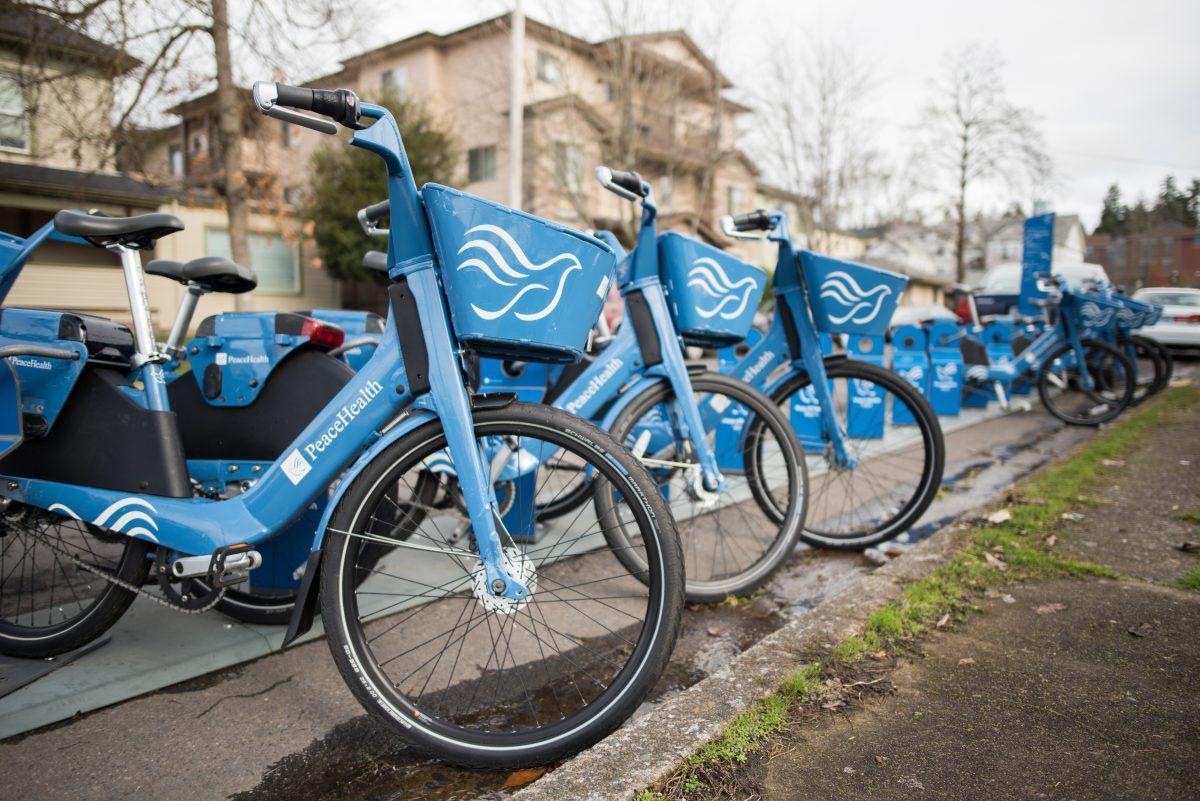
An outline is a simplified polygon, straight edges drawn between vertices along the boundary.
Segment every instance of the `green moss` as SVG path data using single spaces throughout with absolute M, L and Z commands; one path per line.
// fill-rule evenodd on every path
M 899 599 L 874 612 L 866 621 L 861 634 L 848 637 L 833 646 L 824 660 L 808 664 L 787 678 L 779 690 L 737 717 L 720 737 L 689 758 L 665 784 L 666 795 L 638 795 L 639 801 L 693 793 L 705 788 L 705 772 L 745 761 L 766 738 L 786 725 L 791 708 L 820 698 L 824 677 L 832 675 L 839 664 L 852 663 L 934 628 L 943 616 L 953 620 L 965 619 L 971 595 L 1020 580 L 1065 576 L 1122 579 L 1120 574 L 1104 566 L 1060 557 L 1041 537 L 1059 528 L 1064 512 L 1095 501 L 1086 492 L 1112 468 L 1102 464 L 1135 443 L 1137 436 L 1169 414 L 1200 402 L 1200 390 L 1186 385 L 1162 393 L 1095 438 L 1072 457 L 1050 467 L 1021 483 L 1015 493 L 1009 519 L 1000 524 L 980 526 L 972 531 L 964 548 L 930 575 L 907 586 Z M 1200 592 L 1200 562 L 1176 584 Z

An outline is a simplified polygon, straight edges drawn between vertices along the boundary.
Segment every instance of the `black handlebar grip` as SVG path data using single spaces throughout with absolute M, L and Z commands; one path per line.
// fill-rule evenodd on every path
M 369 206 L 363 209 L 363 215 L 366 220 L 374 224 L 378 222 L 390 213 L 390 199 L 386 199 L 382 201 Z
M 645 197 L 642 178 L 636 171 L 630 171 L 614 170 L 610 169 L 611 177 L 611 182 L 615 185 L 632 193 L 640 197 Z
M 276 83 L 277 104 L 302 111 L 310 111 L 329 118 L 347 127 L 357 127 L 359 112 L 358 98 L 352 91 L 344 89 L 313 89 Z
M 769 212 L 759 209 L 752 212 L 732 216 L 732 224 L 735 230 L 741 232 L 757 230 L 766 231 L 771 229 L 772 225 Z

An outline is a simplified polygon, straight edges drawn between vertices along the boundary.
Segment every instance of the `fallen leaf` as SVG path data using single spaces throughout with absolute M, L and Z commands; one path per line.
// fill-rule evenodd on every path
M 834 700 L 821 705 L 823 709 L 833 710 L 838 708 L 844 705 L 844 701 L 838 699 Z
M 945 626 L 949 622 L 950 616 L 947 612 L 939 620 L 936 624 L 935 628 L 941 628 Z
M 1080 513 L 1074 512 L 1068 512 L 1063 514 L 1062 512 L 1061 519 L 1069 521 L 1079 521 L 1084 519 L 1084 515 Z
M 975 665 L 975 660 L 971 657 L 967 657 L 959 660 L 958 665 L 962 666 Z
M 1056 603 L 1043 604 L 1035 608 L 1036 614 L 1043 615 L 1065 610 L 1067 608 L 1066 604 L 1056 602 Z
M 1123 460 L 1113 459 L 1106 459 L 1102 460 L 1102 466 L 1116 467 L 1120 467 L 1125 466 L 1125 462 Z
M 1132 635 L 1139 638 L 1145 637 L 1152 633 L 1154 629 L 1153 625 L 1149 623 L 1144 623 L 1137 627 L 1130 627 L 1126 630 Z
M 1004 594 L 1001 599 L 1004 603 L 1009 604 L 1015 603 L 1016 599 L 1010 594 Z
M 996 525 L 1006 522 L 1011 518 L 1011 512 L 1008 508 L 995 511 L 987 517 L 987 522 Z
M 1006 548 L 1002 545 L 997 545 L 992 547 L 991 551 L 998 553 L 1003 553 Z
M 725 630 L 710 626 L 706 630 L 707 634 L 712 637 L 719 637 L 724 636 L 728 633 Z
M 1045 542 L 1049 547 L 1053 547 L 1057 541 L 1057 535 L 1051 535 L 1046 538 Z
M 872 654 L 872 657 L 877 660 L 881 660 L 887 658 L 887 652 L 883 649 Z
M 1004 571 L 1008 569 L 1007 563 L 993 555 L 985 552 L 984 554 L 986 563 L 991 567 Z
M 880 765 L 884 764 L 888 761 L 886 757 L 877 754 L 874 758 L 876 763 Z
M 1180 505 L 1176 504 L 1171 506 L 1171 511 L 1175 512 L 1180 510 Z
M 510 774 L 505 781 L 505 786 L 511 788 L 520 787 L 529 784 L 542 776 L 549 769 L 546 767 L 536 767 L 516 771 Z

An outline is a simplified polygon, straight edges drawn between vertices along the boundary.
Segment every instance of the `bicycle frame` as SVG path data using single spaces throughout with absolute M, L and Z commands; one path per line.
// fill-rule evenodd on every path
M 596 419 L 610 402 L 617 400 L 603 415 L 601 427 L 608 430 L 624 407 L 642 392 L 660 381 L 669 383 L 674 393 L 678 414 L 672 417 L 680 427 L 679 437 L 692 442 L 701 468 L 705 488 L 710 491 L 724 491 L 725 487 L 715 452 L 703 432 L 712 429 L 723 413 L 708 407 L 703 411 L 699 408 L 692 388 L 679 337 L 673 322 L 660 276 L 656 225 L 657 209 L 649 183 L 643 183 L 642 214 L 637 245 L 617 271 L 618 288 L 627 305 L 630 293 L 639 293 L 646 305 L 659 346 L 661 361 L 649 367 L 633 322 L 621 326 L 613 341 L 594 362 L 560 393 L 552 405 L 590 420 Z M 631 386 L 626 386 L 635 378 L 639 379 Z
M 184 555 L 208 554 L 229 546 L 258 543 L 281 531 L 336 481 L 340 481 L 313 538 L 311 552 L 320 551 L 326 526 L 338 499 L 365 465 L 396 439 L 434 418 L 441 420 L 489 585 L 500 596 L 517 601 L 528 594 L 527 588 L 507 572 L 497 526 L 501 526 L 488 466 L 474 436 L 471 408 L 437 273 L 437 261 L 428 224 L 395 121 L 385 108 L 363 103 L 360 115 L 376 121 L 371 127 L 356 132 L 349 143 L 375 153 L 386 163 L 391 211 L 389 244 L 390 310 L 380 345 L 367 363 L 246 492 L 227 500 L 150 496 L 20 477 L 5 478 L 0 497 L 63 514 L 149 541 Z M 114 246 L 121 258 L 133 314 L 136 348 L 133 376 L 142 382 L 141 402 L 151 410 L 169 411 L 161 361 L 152 333 L 139 252 Z M 428 375 L 408 374 L 398 329 L 397 312 L 415 311 L 428 361 Z M 0 276 L 0 292 L 6 292 L 16 274 Z M 412 381 L 428 384 L 428 392 L 414 397 Z M 411 405 L 416 411 L 397 420 L 397 413 Z
M 799 265 L 798 256 L 792 244 L 785 215 L 780 212 L 771 212 L 772 229 L 765 238 L 778 243 L 778 256 L 772 284 L 776 297 L 776 312 L 770 329 L 728 373 L 755 386 L 769 396 L 791 376 L 790 372 L 770 382 L 767 378 L 781 366 L 789 362 L 794 370 L 807 372 L 821 412 L 822 425 L 837 466 L 852 469 L 859 464 L 849 452 L 846 435 L 835 414 L 832 392 L 829 384 L 819 337 L 810 313 L 808 294 Z

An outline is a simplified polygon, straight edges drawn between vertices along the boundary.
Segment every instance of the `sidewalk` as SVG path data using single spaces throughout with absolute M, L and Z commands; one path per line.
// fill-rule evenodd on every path
M 1195 799 L 1200 795 L 1200 593 L 1176 587 L 1200 559 L 1175 547 L 1200 535 L 1200 406 L 1194 404 L 1144 432 L 1133 446 L 1105 462 L 1104 474 L 1089 478 L 1089 493 L 1102 503 L 1080 506 L 1083 519 L 1069 523 L 1050 542 L 1054 554 L 1102 565 L 1128 577 L 1120 580 L 1059 578 L 1011 584 L 977 599 L 963 624 L 946 623 L 933 634 L 839 668 L 816 700 L 789 709 L 786 722 L 746 759 L 676 776 L 657 789 L 674 798 L 850 799 L 977 798 L 1000 799 Z

